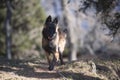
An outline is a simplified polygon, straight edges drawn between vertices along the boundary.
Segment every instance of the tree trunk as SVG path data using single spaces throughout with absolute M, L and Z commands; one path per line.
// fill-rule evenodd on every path
M 64 15 L 63 20 L 65 25 L 68 30 L 68 34 L 67 41 L 68 39 L 67 43 L 68 42 L 69 51 L 68 55 L 69 53 L 69 61 L 72 61 L 77 60 L 77 49 L 76 51 L 77 48 L 75 44 L 73 43 L 72 42 L 72 37 L 70 35 L 70 30 L 71 32 L 70 28 L 71 30 L 71 25 L 69 24 L 70 22 L 70 18 L 69 20 L 70 15 L 67 13 L 69 13 L 67 9 L 65 7 L 66 2 L 67 4 L 66 0 L 61 0 L 61 2 L 63 13 L 63 17 Z
M 12 9 L 11 5 L 10 0 L 7 0 L 6 2 L 7 12 L 6 10 L 7 15 L 6 13 L 6 18 L 4 26 L 6 30 L 6 53 L 7 57 L 9 60 L 12 59 L 11 50 L 11 29 L 10 22 L 12 14 L 11 8 Z

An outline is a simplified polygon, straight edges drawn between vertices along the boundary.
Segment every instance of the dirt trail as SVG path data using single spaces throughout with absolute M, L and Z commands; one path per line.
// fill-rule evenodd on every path
M 27 61 L 13 60 L 9 61 L 5 59 L 1 59 L 0 57 L 0 80 L 120 80 L 120 60 L 110 61 L 106 61 L 98 60 L 93 61 L 92 63 L 88 61 L 82 60 L 69 63 L 67 63 L 64 65 L 60 66 L 56 66 L 55 69 L 56 70 L 50 71 L 47 69 L 48 67 L 47 63 L 45 61 L 37 60 Z
M 5 60 L 0 60 L 0 80 L 41 80 L 45 79 L 49 80 L 47 79 L 53 80 L 60 79 L 61 77 L 55 70 L 53 71 L 49 71 L 47 68 L 48 66 L 46 62 L 42 61 L 21 61 L 15 60 L 11 61 Z

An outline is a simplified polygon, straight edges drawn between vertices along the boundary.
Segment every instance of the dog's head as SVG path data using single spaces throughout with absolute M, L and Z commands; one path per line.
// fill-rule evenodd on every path
M 58 33 L 58 28 L 57 23 L 58 25 L 58 21 L 57 16 L 52 22 L 52 17 L 50 16 L 48 16 L 45 22 L 44 28 L 43 31 L 43 35 L 46 39 L 51 40 L 53 40 L 55 37 L 56 39 L 56 37 Z

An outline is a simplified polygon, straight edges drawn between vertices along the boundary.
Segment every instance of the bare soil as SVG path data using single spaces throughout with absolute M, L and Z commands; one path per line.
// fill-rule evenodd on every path
M 70 63 L 66 62 L 65 65 L 60 66 L 56 66 L 55 69 L 56 70 L 50 71 L 48 70 L 48 66 L 46 62 L 47 61 L 37 60 L 26 61 L 16 60 L 9 60 L 2 58 L 0 58 L 0 80 L 120 80 L 120 59 L 114 60 L 82 60 L 71 62 Z

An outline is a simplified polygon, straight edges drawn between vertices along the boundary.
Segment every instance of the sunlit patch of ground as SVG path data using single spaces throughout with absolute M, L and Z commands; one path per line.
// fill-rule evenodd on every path
M 60 66 L 56 66 L 55 69 L 56 70 L 50 71 L 47 69 L 48 66 L 46 62 L 44 61 L 39 60 L 25 61 L 15 60 L 9 61 L 4 59 L 0 59 L 0 80 L 120 80 L 120 61 L 119 59 L 115 60 L 111 61 L 113 60 L 82 60 L 71 62 L 70 63 L 66 62 L 65 65 Z
M 96 60 L 90 61 L 92 60 L 88 61 L 89 60 L 85 61 L 87 60 L 82 60 L 80 61 L 76 61 L 62 66 L 58 67 L 58 69 L 61 74 L 62 75 L 66 78 L 69 78 L 75 80 L 120 80 L 120 60 L 109 61 L 105 60 Z
M 47 62 L 41 61 L 43 62 L 39 61 L 23 61 L 15 60 L 11 61 L 5 60 L 1 60 L 0 65 L 0 80 L 45 80 L 43 79 L 47 80 L 45 79 L 49 80 L 47 79 L 53 80 L 62 79 L 60 75 L 55 72 L 57 71 L 50 71 L 46 68 L 49 66 L 45 63 Z

